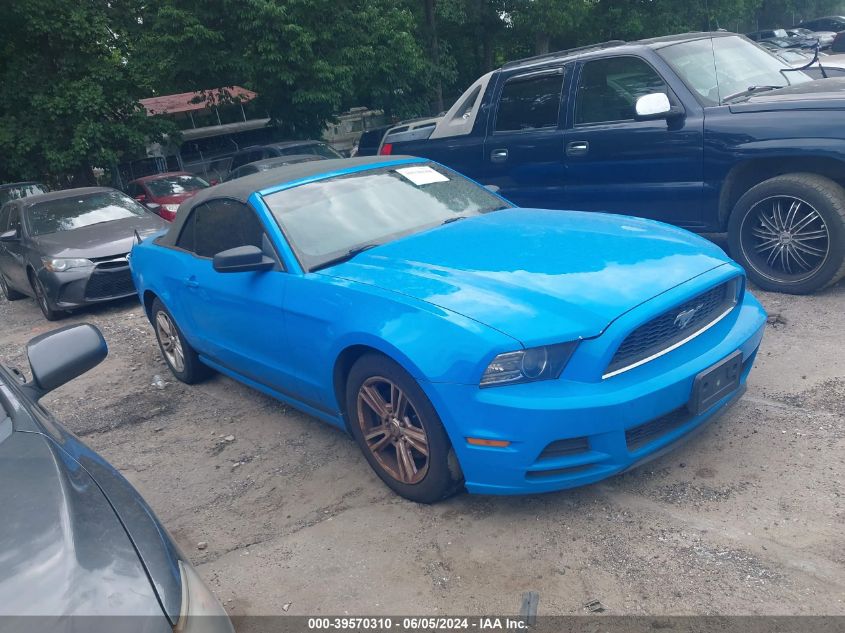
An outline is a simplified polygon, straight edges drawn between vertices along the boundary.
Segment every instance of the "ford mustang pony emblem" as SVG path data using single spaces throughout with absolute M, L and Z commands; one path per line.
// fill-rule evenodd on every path
M 698 306 L 678 313 L 674 320 L 674 324 L 677 328 L 682 330 L 687 327 L 696 315 L 703 306 L 704 305 L 700 304 Z

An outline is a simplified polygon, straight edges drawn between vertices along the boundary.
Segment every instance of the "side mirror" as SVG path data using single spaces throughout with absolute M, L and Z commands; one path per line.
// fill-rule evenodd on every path
M 64 327 L 41 335 L 30 340 L 27 346 L 27 354 L 33 378 L 31 382 L 26 385 L 37 400 L 47 393 L 57 388 L 88 371 L 104 360 L 108 353 L 107 345 L 99 329 L 89 323 Z
M 637 99 L 635 106 L 635 118 L 640 121 L 666 119 L 682 114 L 682 110 L 672 106 L 666 94 L 662 93 L 651 93 L 643 96 Z
M 16 242 L 20 240 L 17 230 L 10 230 L 0 234 L 0 242 L 4 242 L 7 243 L 12 242 Z
M 222 273 L 250 272 L 272 270 L 276 265 L 276 261 L 272 258 L 266 256 L 262 250 L 257 247 L 249 245 L 230 249 L 216 254 L 213 259 L 213 266 L 215 271 Z

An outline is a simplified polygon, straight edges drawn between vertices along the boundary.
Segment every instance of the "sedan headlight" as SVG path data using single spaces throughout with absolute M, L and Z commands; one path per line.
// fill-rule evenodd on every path
M 93 266 L 93 262 L 87 259 L 79 258 L 54 258 L 44 257 L 42 261 L 46 269 L 51 272 L 62 272 L 76 268 L 85 268 Z
M 174 628 L 174 633 L 234 633 L 231 621 L 220 603 L 201 579 L 191 565 L 178 561 L 182 584 L 182 597 L 179 620 Z
M 179 204 L 166 203 L 161 205 L 163 207 L 168 211 L 172 213 L 176 213 L 178 211 L 179 205 Z
M 480 383 L 480 387 L 488 387 L 554 379 L 558 378 L 575 349 L 577 342 L 567 343 L 537 347 L 500 354 L 493 359 L 482 376 Z

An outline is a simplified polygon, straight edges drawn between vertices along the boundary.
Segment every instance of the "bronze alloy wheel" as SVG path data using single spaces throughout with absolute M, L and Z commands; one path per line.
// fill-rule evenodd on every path
M 367 379 L 360 387 L 357 397 L 357 418 L 365 443 L 378 463 L 391 477 L 404 484 L 416 484 L 423 480 L 429 468 L 429 446 L 428 437 L 416 409 L 403 390 L 389 379 L 377 375 Z

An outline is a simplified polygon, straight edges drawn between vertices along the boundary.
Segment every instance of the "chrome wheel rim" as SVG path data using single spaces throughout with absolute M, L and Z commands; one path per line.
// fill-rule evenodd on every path
M 183 347 L 177 330 L 169 315 L 161 311 L 156 314 L 156 333 L 163 354 L 170 365 L 178 374 L 184 371 L 185 365 Z
M 804 200 L 793 196 L 773 196 L 756 203 L 744 218 L 741 228 L 740 242 L 745 258 L 758 274 L 766 278 L 781 283 L 797 284 L 810 278 L 827 262 L 830 249 L 830 236 L 828 228 L 817 209 Z
M 429 445 L 426 431 L 413 404 L 402 389 L 389 379 L 382 377 L 371 377 L 361 385 L 357 398 L 357 418 L 367 448 L 384 471 L 394 479 L 405 484 L 418 484 L 427 474 L 429 464 Z

